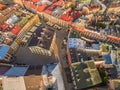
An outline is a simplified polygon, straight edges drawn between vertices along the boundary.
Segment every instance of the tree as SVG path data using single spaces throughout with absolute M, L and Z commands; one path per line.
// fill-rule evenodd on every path
M 107 85 L 109 81 L 108 82 L 108 78 L 106 74 L 104 69 L 102 68 L 98 68 L 98 71 L 102 80 L 102 84 L 103 86 Z
M 73 4 L 71 4 L 70 7 L 73 11 L 75 9 L 75 5 Z
M 99 22 L 95 24 L 97 25 L 95 26 L 103 28 L 103 30 L 106 26 L 106 24 L 101 22 Z

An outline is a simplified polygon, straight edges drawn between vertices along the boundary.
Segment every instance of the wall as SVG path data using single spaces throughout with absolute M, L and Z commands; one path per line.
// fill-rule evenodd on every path
M 51 56 L 52 54 L 53 53 L 49 50 L 47 50 L 37 46 L 33 46 L 28 48 L 30 49 L 32 53 L 37 54 L 46 55 L 47 56 Z

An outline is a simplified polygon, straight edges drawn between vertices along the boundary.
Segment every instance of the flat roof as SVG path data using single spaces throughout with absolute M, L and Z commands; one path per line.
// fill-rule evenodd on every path
M 4 59 L 4 58 L 9 50 L 11 48 L 7 45 L 1 45 L 0 48 L 0 60 Z
M 28 66 L 13 66 L 15 67 L 11 67 L 4 75 L 5 76 L 24 76 L 27 70 L 28 70 Z

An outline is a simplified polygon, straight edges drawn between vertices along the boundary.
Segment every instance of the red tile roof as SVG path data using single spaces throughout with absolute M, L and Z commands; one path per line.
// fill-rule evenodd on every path
M 32 2 L 39 2 L 41 0 L 32 0 Z
M 52 5 L 47 8 L 47 10 L 45 10 L 45 13 L 49 14 L 49 15 L 53 12 L 56 7 L 53 3 Z
M 41 5 L 43 6 L 38 6 L 37 11 L 42 12 L 44 9 L 45 11 L 45 7 L 46 9 L 48 5 L 46 4 Z
M 25 1 L 24 4 L 34 9 L 37 7 L 33 4 L 27 1 Z
M 64 14 L 59 18 L 64 20 L 67 21 L 71 21 L 73 19 L 69 16 L 66 16 L 66 14 Z
M 4 22 L 1 26 L 2 29 L 4 29 L 8 27 L 9 25 L 8 24 Z
M 45 14 L 46 13 L 50 15 L 52 14 L 52 11 L 50 10 L 45 10 Z
M 100 34 L 99 33 L 90 31 L 83 28 L 77 27 L 71 24 L 69 24 L 73 26 L 75 30 L 77 30 L 81 32 L 90 32 L 92 35 L 92 33 L 97 35 L 100 36 Z M 118 42 L 119 44 L 120 42 L 120 38 L 114 36 L 108 35 L 107 38 Z
M 6 5 L 0 4 L 0 10 L 1 10 L 6 7 Z
M 59 0 L 59 1 L 53 4 L 56 6 L 62 6 L 63 2 L 63 0 Z
M 45 13 L 50 14 L 52 13 L 57 6 L 62 6 L 62 1 L 57 1 L 59 2 L 52 1 L 54 2 L 50 7 L 49 5 L 49 9 L 48 7 L 46 11 L 45 9 Z
M 40 6 L 37 6 L 32 3 L 28 1 L 24 1 L 24 4 L 34 9 L 37 9 L 37 11 L 41 12 L 45 10 L 48 6 L 47 4 L 44 4 Z M 58 2 L 53 1 L 54 4 L 52 5 L 57 6 L 62 6 L 63 2 L 63 0 L 59 0 Z M 37 2 L 41 0 L 39 0 L 32 0 L 32 2 Z M 48 14 L 52 13 L 50 12 L 52 11 L 47 11 Z
M 120 38 L 109 35 L 107 37 L 111 39 L 112 40 L 114 40 L 120 42 Z
M 19 31 L 20 33 L 21 27 L 19 25 L 15 25 L 13 29 L 11 31 L 14 35 L 18 35 Z

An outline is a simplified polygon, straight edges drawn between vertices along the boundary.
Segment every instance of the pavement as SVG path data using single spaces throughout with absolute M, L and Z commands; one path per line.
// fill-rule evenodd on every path
M 66 62 L 66 59 L 62 58 L 66 55 L 66 51 L 65 48 L 62 48 L 62 43 L 64 39 L 64 37 L 67 37 L 68 35 L 68 33 L 64 30 L 59 30 L 61 31 L 56 31 L 57 36 L 57 40 L 55 41 L 57 41 L 58 51 L 59 56 L 59 60 L 61 64 L 61 68 L 62 72 L 61 70 L 62 74 L 65 88 L 65 90 L 75 90 L 73 88 L 73 84 L 68 82 L 67 80 L 66 71 L 65 73 L 65 68 L 69 67 L 68 66 Z
M 61 71 L 60 68 L 60 64 L 58 64 L 52 72 L 53 75 L 57 78 L 58 90 L 65 90 L 64 84 Z

